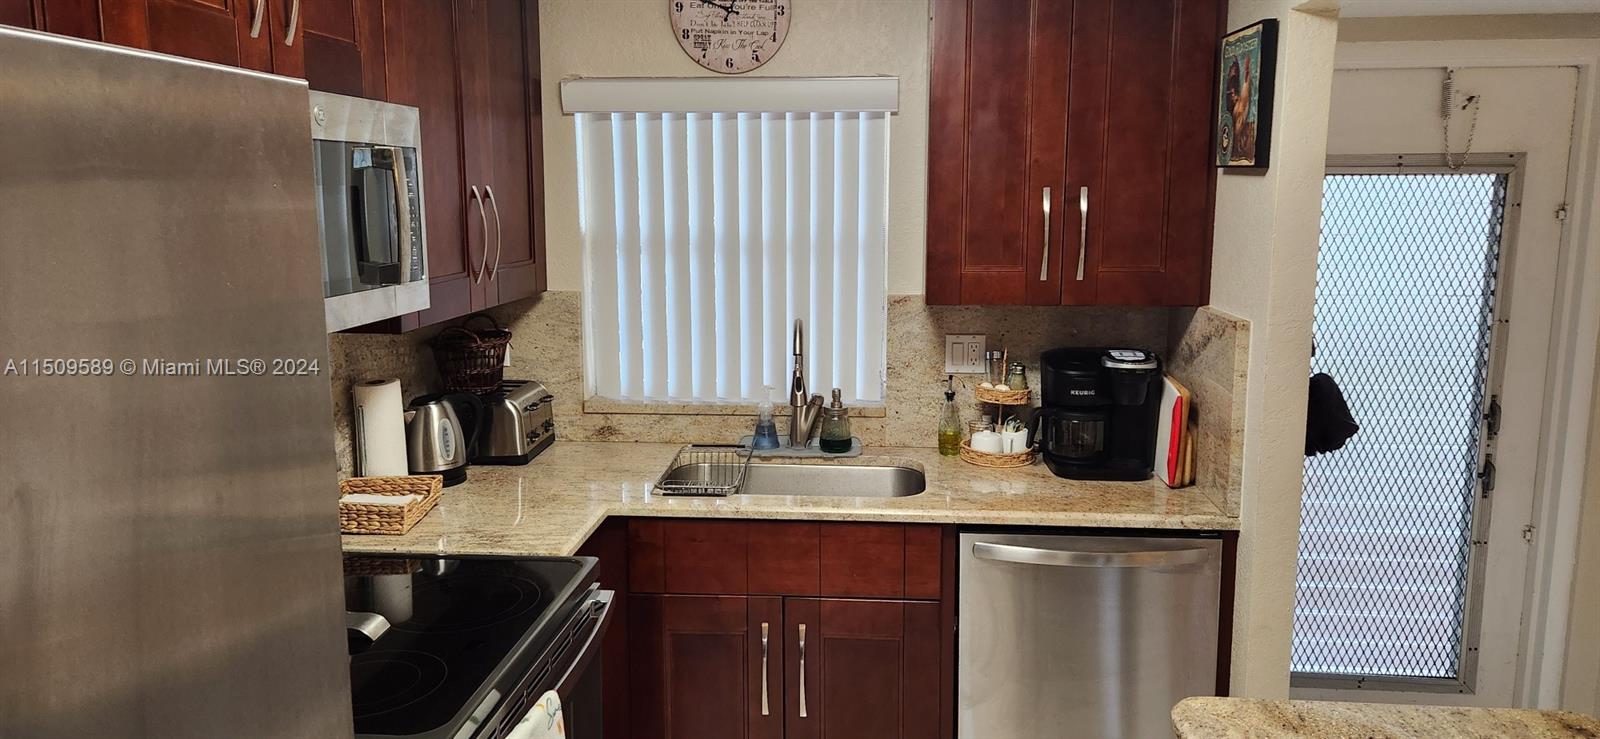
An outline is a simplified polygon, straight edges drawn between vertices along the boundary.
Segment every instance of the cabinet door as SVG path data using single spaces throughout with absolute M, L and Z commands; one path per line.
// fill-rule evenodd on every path
M 385 99 L 385 49 L 383 35 L 383 10 L 381 0 L 299 0 L 302 6 L 300 20 L 302 28 L 298 40 L 303 49 L 304 75 L 312 89 L 375 99 Z
M 785 674 L 789 681 L 785 697 L 785 739 L 938 739 L 943 719 L 940 696 L 940 604 L 932 602 L 788 598 L 784 606 Z
M 665 739 L 778 739 L 783 736 L 782 599 L 774 597 L 635 595 L 629 598 L 631 729 L 635 736 Z
M 542 123 L 541 118 L 537 0 L 487 0 L 487 35 L 483 47 L 486 63 L 483 108 L 477 117 L 482 148 L 488 158 L 488 178 L 485 183 L 496 233 L 487 276 L 489 304 L 496 305 L 539 294 L 545 289 L 543 222 Z
M 470 313 L 478 258 L 482 253 L 487 220 L 479 217 L 481 201 L 472 197 L 465 180 L 460 121 L 461 95 L 457 62 L 457 36 L 453 4 L 436 0 L 386 0 L 384 12 L 386 77 L 390 101 L 420 109 L 426 244 L 430 285 L 430 309 L 403 318 L 395 328 L 406 330 Z
M 271 6 L 280 0 L 100 0 L 104 42 L 111 43 L 228 65 L 272 72 L 272 40 L 282 27 Z
M 1076 249 L 1079 233 L 1085 233 L 1085 279 L 1063 281 L 1063 304 L 1196 305 L 1206 301 L 1209 282 L 1214 176 L 1210 155 L 1216 45 L 1222 29 L 1222 0 L 1144 0 L 1140 2 L 1076 0 L 1072 40 L 1067 172 L 1069 244 Z M 1088 187 L 1087 230 L 1081 232 L 1078 194 Z
M 1057 304 L 1061 296 L 1062 210 L 1070 200 L 1064 191 L 1063 181 L 1073 1 L 1067 0 L 934 0 L 929 160 L 929 210 L 926 291 L 929 304 Z

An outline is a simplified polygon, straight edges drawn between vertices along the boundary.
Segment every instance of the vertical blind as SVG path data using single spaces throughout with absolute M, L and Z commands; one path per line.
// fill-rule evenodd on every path
M 593 395 L 622 399 L 737 402 L 763 399 L 765 385 L 774 387 L 781 402 L 788 385 L 794 319 L 805 320 L 808 381 L 814 393 L 838 386 L 847 402 L 882 402 L 885 367 L 888 119 L 886 112 L 789 112 L 576 112 L 581 227 L 585 250 L 587 369 Z

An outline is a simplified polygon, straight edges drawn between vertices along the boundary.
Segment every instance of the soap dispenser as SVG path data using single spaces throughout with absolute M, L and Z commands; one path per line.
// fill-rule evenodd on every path
M 852 435 L 847 410 L 841 401 L 842 390 L 835 387 L 832 392 L 832 403 L 823 413 L 822 426 L 820 435 L 819 446 L 822 452 L 830 454 L 841 454 L 850 451 L 852 446 Z
M 772 398 L 775 389 L 771 386 L 765 386 L 765 398 L 758 406 L 758 418 L 752 439 L 752 448 L 758 450 L 769 450 L 779 448 L 780 444 L 774 420 L 774 406 Z

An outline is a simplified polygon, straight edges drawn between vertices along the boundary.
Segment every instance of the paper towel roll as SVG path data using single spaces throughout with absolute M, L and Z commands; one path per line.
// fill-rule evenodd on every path
M 395 476 L 408 474 L 408 466 L 403 417 L 404 408 L 399 380 L 392 378 L 360 381 L 353 386 L 353 441 L 357 476 Z

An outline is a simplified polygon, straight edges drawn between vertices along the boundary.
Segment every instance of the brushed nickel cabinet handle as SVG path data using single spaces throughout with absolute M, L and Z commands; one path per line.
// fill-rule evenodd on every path
M 286 35 L 284 44 L 287 46 L 292 46 L 298 25 L 301 4 L 301 0 L 293 0 L 290 13 Z
M 254 7 L 252 20 L 249 34 L 251 38 L 259 38 L 262 23 L 265 16 L 265 0 L 256 0 Z
M 488 277 L 491 281 L 495 279 L 503 250 L 503 234 L 497 202 L 490 186 L 484 185 L 485 199 L 489 204 L 493 214 L 495 229 L 495 255 L 493 264 L 489 269 Z
M 768 684 L 768 662 L 769 622 L 762 622 L 761 627 L 761 716 L 770 716 Z
M 1080 187 L 1080 198 L 1079 202 L 1080 216 L 1080 241 L 1075 281 L 1084 280 L 1086 246 L 1087 242 L 1087 222 L 1089 214 L 1089 187 Z
M 488 258 L 488 221 L 482 197 L 477 186 L 473 185 L 469 189 L 470 198 L 476 202 L 480 218 L 483 247 L 483 257 L 473 278 L 473 284 L 479 284 L 482 279 L 487 268 Z M 469 274 L 471 270 L 470 259 L 470 237 L 467 243 L 467 251 Z
M 1048 274 L 1048 265 L 1050 245 L 1050 227 L 1052 199 L 1051 194 L 1051 187 L 1046 186 L 1042 190 L 1043 236 L 1043 246 L 1038 281 L 1046 281 Z
M 798 625 L 799 683 L 798 699 L 799 703 L 799 717 L 806 719 L 808 715 L 806 693 L 806 625 L 802 623 Z

